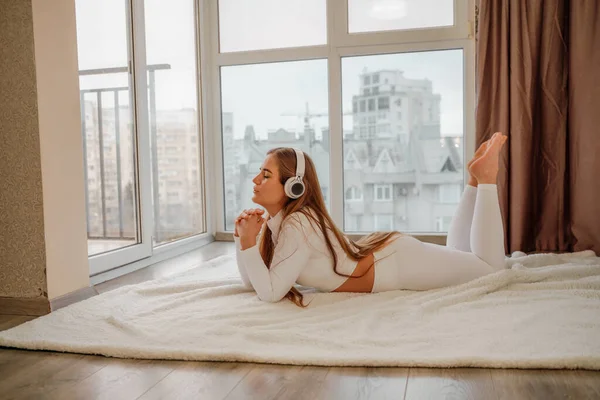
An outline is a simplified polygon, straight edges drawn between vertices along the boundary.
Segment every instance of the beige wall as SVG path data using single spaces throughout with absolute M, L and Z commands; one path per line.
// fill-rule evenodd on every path
M 75 0 L 32 0 L 37 86 L 37 92 L 42 172 L 48 296 L 52 299 L 82 288 L 89 286 L 89 269 L 87 251 L 87 230 L 86 226 L 83 154 L 80 107 L 75 15 Z
M 45 296 L 52 299 L 90 285 L 86 234 L 82 145 L 80 122 L 75 15 L 75 0 L 0 0 L 0 103 L 0 297 L 32 297 Z
M 0 220 L 0 297 L 32 297 L 47 296 L 47 287 L 45 271 L 46 255 L 44 231 L 42 181 L 34 53 L 33 25 L 31 3 L 27 0 L 0 0 Z

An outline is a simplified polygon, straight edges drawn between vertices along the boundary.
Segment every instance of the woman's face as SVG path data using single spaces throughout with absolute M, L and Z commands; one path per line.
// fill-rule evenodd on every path
M 268 155 L 264 161 L 260 171 L 253 179 L 254 187 L 252 201 L 255 203 L 267 208 L 278 205 L 282 207 L 288 199 L 284 191 L 284 187 L 281 183 L 279 172 L 276 160 L 273 155 Z

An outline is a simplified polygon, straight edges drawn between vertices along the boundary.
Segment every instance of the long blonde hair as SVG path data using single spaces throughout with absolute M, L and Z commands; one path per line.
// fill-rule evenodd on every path
M 299 198 L 295 200 L 289 198 L 281 211 L 283 222 L 289 214 L 300 212 L 304 214 L 318 226 L 322 232 L 328 249 L 334 259 L 334 273 L 349 278 L 353 276 L 343 274 L 337 271 L 337 256 L 326 230 L 330 229 L 349 258 L 355 261 L 359 261 L 365 258 L 380 248 L 391 238 L 401 234 L 397 231 L 372 233 L 356 241 L 352 240 L 336 227 L 328 212 L 322 195 L 319 181 L 313 161 L 305 152 L 305 173 L 304 177 L 305 193 Z M 296 168 L 296 154 L 293 148 L 280 147 L 269 150 L 266 154 L 274 156 L 278 166 L 281 184 L 285 184 L 288 178 L 295 176 Z M 260 240 L 259 250 L 265 265 L 270 268 L 274 252 L 271 230 L 265 225 Z M 303 295 L 293 286 L 285 297 L 300 307 L 306 307 L 303 302 Z M 375 264 L 371 264 L 364 274 L 353 278 L 363 277 Z

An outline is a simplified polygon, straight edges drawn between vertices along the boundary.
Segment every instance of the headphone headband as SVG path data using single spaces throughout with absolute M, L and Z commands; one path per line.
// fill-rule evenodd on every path
M 305 161 L 304 156 L 302 151 L 296 148 L 294 148 L 294 149 L 296 153 L 297 165 L 296 172 L 296 176 L 300 178 L 303 178 L 305 171 Z
M 303 181 L 303 177 L 305 172 L 305 160 L 303 152 L 299 149 L 293 148 L 295 152 L 296 158 L 296 174 L 294 177 L 290 177 L 284 184 L 284 190 L 286 194 L 289 198 L 296 199 L 300 197 L 304 194 L 305 190 L 305 186 Z

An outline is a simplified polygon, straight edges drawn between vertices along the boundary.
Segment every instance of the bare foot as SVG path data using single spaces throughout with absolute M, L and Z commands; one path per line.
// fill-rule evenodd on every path
M 499 154 L 507 138 L 507 136 L 500 134 L 495 134 L 490 140 L 484 154 L 470 164 L 468 168 L 470 175 L 476 179 L 479 184 L 497 184 L 497 177 L 499 169 Z
M 501 133 L 497 132 L 492 135 L 492 137 L 482 143 L 476 151 L 472 159 L 468 162 L 467 167 L 469 171 L 472 163 L 483 155 L 487 149 L 489 144 L 494 137 Z M 472 176 L 469 177 L 468 185 L 472 186 L 477 187 L 478 183 L 476 179 Z

